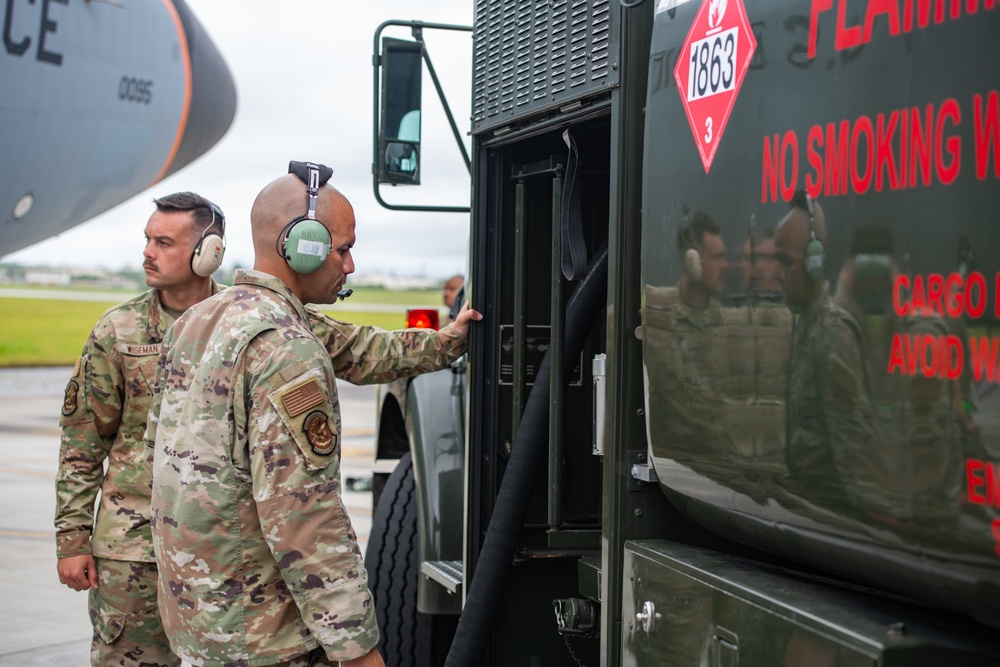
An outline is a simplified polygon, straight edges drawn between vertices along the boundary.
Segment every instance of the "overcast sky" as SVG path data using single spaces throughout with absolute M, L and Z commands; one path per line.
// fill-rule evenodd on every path
M 229 131 L 214 148 L 190 165 L 115 208 L 56 237 L 4 257 L 3 261 L 40 265 L 140 269 L 144 226 L 152 210 L 151 198 L 182 190 L 197 191 L 218 203 L 226 213 L 228 242 L 224 267 L 253 265 L 248 215 L 255 196 L 266 183 L 285 172 L 289 160 L 321 161 L 334 169 L 332 183 L 353 202 L 358 223 L 354 256 L 358 272 L 444 277 L 466 271 L 469 215 L 386 211 L 375 200 L 371 185 L 372 139 L 372 50 L 374 30 L 385 20 L 396 19 L 471 25 L 473 0 L 435 0 L 423 3 L 401 0 L 336 1 L 332 0 L 240 0 L 186 0 L 217 46 L 233 74 L 238 94 L 237 114 Z M 422 187 L 382 187 L 382 196 L 390 202 L 469 205 L 469 176 L 426 73 L 423 88 Z M 468 147 L 471 46 L 470 32 L 425 31 L 425 42 Z M 392 28 L 388 35 L 409 39 L 409 29 Z

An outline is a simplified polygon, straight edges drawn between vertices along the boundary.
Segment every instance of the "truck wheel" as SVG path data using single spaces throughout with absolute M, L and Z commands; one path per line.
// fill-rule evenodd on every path
M 424 667 L 431 664 L 431 616 L 417 613 L 417 587 L 420 563 L 414 476 L 410 452 L 406 453 L 387 480 L 374 512 L 365 561 L 381 634 L 378 647 L 387 665 L 395 667 Z

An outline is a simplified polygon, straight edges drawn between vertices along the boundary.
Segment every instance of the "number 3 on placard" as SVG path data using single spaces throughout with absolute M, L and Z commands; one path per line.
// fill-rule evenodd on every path
M 713 124 L 713 120 L 711 116 L 710 116 L 705 119 L 705 126 L 706 132 L 704 136 L 704 141 L 711 144 L 713 136 L 712 126 Z

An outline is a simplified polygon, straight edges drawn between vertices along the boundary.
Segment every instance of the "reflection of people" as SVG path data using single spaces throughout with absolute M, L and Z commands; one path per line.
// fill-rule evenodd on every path
M 973 375 L 970 363 L 963 367 L 957 386 L 958 399 L 956 403 L 956 409 L 965 440 L 967 453 L 981 455 L 981 443 L 978 425 L 973 418 L 973 408 L 971 400 L 973 396 Z M 971 272 L 976 271 L 976 258 L 970 240 L 964 235 L 959 238 L 957 254 L 957 272 L 965 280 Z M 958 336 L 963 346 L 964 358 L 971 359 L 968 330 L 964 319 L 956 318 L 950 321 L 952 332 Z
M 777 259 L 773 228 L 758 230 L 752 221 L 750 234 L 743 244 L 740 259 L 741 288 L 745 291 L 734 301 L 747 304 L 748 329 L 753 347 L 745 352 L 745 356 L 752 361 L 752 391 L 753 421 L 742 431 L 753 437 L 753 450 L 758 458 L 756 465 L 776 471 L 784 470 L 786 393 L 787 374 L 792 317 L 783 302 L 780 264 Z
M 151 386 L 162 339 L 168 327 L 185 309 L 219 290 L 211 278 L 192 271 L 193 254 L 202 236 L 207 236 L 198 257 L 223 236 L 221 211 L 199 195 L 183 191 L 154 200 L 156 207 L 145 228 L 144 270 L 150 290 L 105 312 L 93 329 L 66 389 L 61 417 L 62 436 L 55 517 L 59 581 L 76 590 L 90 590 L 89 608 L 94 631 L 91 653 L 92 665 L 137 664 L 137 655 L 145 665 L 180 665 L 180 660 L 171 653 L 157 610 L 156 591 L 157 576 L 149 525 L 149 478 L 141 463 L 141 441 L 151 398 Z M 208 274 L 216 268 L 221 257 L 207 259 Z M 95 519 L 94 506 L 99 494 L 100 498 Z
M 857 228 L 850 239 L 848 258 L 839 273 L 835 301 L 846 310 L 859 325 L 865 355 L 870 371 L 869 386 L 880 431 L 880 464 L 884 471 L 886 504 L 885 511 L 894 518 L 924 521 L 934 516 L 951 515 L 957 511 L 960 479 L 960 419 L 967 415 L 961 408 L 961 389 L 958 382 L 941 377 L 928 377 L 921 372 L 906 375 L 890 362 L 894 341 L 944 337 L 951 332 L 949 322 L 938 314 L 917 312 L 899 318 L 891 307 L 891 294 L 900 269 L 893 257 L 892 232 L 886 227 L 870 225 Z
M 325 182 L 331 172 L 324 166 L 293 162 L 293 172 L 266 185 L 254 203 L 251 214 L 256 270 L 237 272 L 234 286 L 188 311 L 165 336 L 145 441 L 153 469 L 152 530 L 160 572 L 160 608 L 173 650 L 192 663 L 282 665 L 383 665 L 375 646 L 380 636 L 355 535 L 340 498 L 340 413 L 334 375 L 383 381 L 404 375 L 399 366 L 442 368 L 463 351 L 471 320 L 480 316 L 466 306 L 452 325 L 440 331 L 375 332 L 362 326 L 342 340 L 339 356 L 310 331 L 310 312 L 303 303 L 333 303 L 348 274 L 353 273 L 354 213 L 346 198 Z M 305 183 L 315 181 L 321 185 L 308 191 Z
M 709 299 L 722 291 L 726 270 L 728 265 L 720 227 L 707 215 L 700 211 L 692 213 L 688 222 L 678 233 L 678 250 L 684 268 L 684 272 L 678 285 L 680 297 L 684 303 L 697 308 L 706 308 L 709 304 Z
M 801 630 L 796 630 L 789 639 L 784 654 L 781 667 L 833 667 L 838 663 L 839 646 L 832 641 L 816 634 Z
M 700 211 L 691 214 L 677 236 L 677 251 L 684 271 L 676 287 L 647 288 L 644 329 L 646 333 L 645 343 L 653 352 L 646 355 L 648 387 L 653 401 L 665 408 L 653 418 L 655 427 L 671 434 L 670 444 L 683 451 L 682 457 L 692 456 L 702 460 L 709 460 L 721 453 L 731 454 L 738 450 L 733 438 L 744 435 L 725 420 L 733 415 L 725 401 L 743 390 L 738 384 L 746 378 L 747 372 L 734 372 L 729 338 L 720 334 L 727 315 L 716 297 L 723 287 L 726 265 L 725 250 L 720 227 L 706 214 Z M 744 354 L 736 362 L 745 360 L 752 364 L 752 357 Z M 745 395 L 740 394 L 739 405 L 746 405 Z
M 840 506 L 848 498 L 861 507 L 881 506 L 882 479 L 870 457 L 877 456 L 877 436 L 858 323 L 829 297 L 823 272 L 827 234 L 822 208 L 800 191 L 793 201 L 791 210 L 779 224 L 775 237 L 777 255 L 781 268 L 781 280 L 788 304 L 801 313 L 794 329 L 789 372 L 786 456 L 790 472 L 802 485 L 803 493 L 819 503 Z
M 779 277 L 780 268 L 776 258 L 773 230 L 768 229 L 764 231 L 764 238 L 760 240 L 749 238 L 744 243 L 740 262 L 740 266 L 744 289 L 749 297 L 756 301 L 760 298 L 772 298 L 780 295 L 782 289 Z
M 443 302 L 446 307 L 450 309 L 452 308 L 459 292 L 464 284 L 464 277 L 461 275 L 454 275 L 444 282 L 442 293 Z

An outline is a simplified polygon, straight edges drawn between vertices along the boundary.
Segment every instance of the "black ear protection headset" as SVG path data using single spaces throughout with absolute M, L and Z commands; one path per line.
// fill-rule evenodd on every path
M 212 220 L 204 229 L 191 257 L 190 264 L 192 271 L 200 277 L 209 277 L 219 268 L 223 260 L 226 245 L 225 236 L 225 218 L 221 209 L 215 204 L 209 201 L 208 206 L 212 214 Z M 222 235 L 207 232 L 218 222 L 222 227 Z
M 307 210 L 305 214 L 294 219 L 285 226 L 277 238 L 275 248 L 293 270 L 301 274 L 308 274 L 317 270 L 322 266 L 330 252 L 332 244 L 332 234 L 325 224 L 315 218 L 319 188 L 328 182 L 332 174 L 332 169 L 322 164 L 291 161 L 289 165 L 288 173 L 293 173 L 307 185 Z
M 813 199 L 805 192 L 805 197 L 809 219 L 809 231 L 810 235 L 804 249 L 804 266 L 807 277 L 813 282 L 823 279 L 825 267 L 825 249 L 823 244 L 817 237 L 815 231 L 815 212 Z

